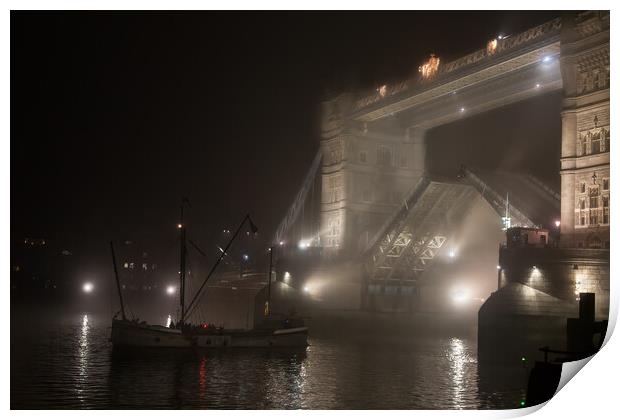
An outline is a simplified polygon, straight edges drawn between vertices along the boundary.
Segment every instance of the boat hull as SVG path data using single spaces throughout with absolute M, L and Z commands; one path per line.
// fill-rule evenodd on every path
M 190 347 L 191 343 L 185 335 L 179 330 L 162 327 L 123 321 L 114 320 L 112 325 L 111 340 L 115 347 L 159 347 L 163 348 L 167 347 L 171 348 Z
M 285 328 L 279 329 L 226 332 L 202 333 L 184 333 L 179 330 L 144 324 L 139 324 L 127 321 L 113 320 L 111 340 L 115 348 L 238 348 L 307 347 L 307 341 L 308 331 L 307 327 Z

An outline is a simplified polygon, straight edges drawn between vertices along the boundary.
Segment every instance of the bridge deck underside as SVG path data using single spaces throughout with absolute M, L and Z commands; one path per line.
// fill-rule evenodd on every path
M 471 204 L 476 195 L 475 191 L 472 187 L 462 184 L 454 184 L 435 182 L 431 182 L 414 205 L 409 207 L 409 211 L 404 213 L 400 220 L 396 220 L 380 239 L 371 252 L 368 262 L 369 266 L 370 282 L 387 284 L 396 283 L 400 285 L 419 281 L 422 275 L 449 239 L 450 233 L 457 223 L 463 210 Z

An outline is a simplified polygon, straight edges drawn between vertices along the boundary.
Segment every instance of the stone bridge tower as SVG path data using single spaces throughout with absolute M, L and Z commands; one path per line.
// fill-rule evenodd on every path
M 561 218 L 562 246 L 584 248 L 609 248 L 610 180 L 610 89 L 609 12 L 588 12 L 577 15 L 571 14 L 563 18 L 561 38 L 561 64 L 563 84 L 565 95 L 562 116 L 561 196 Z
M 389 217 L 394 213 L 407 193 L 416 183 L 424 170 L 424 152 L 416 149 L 423 145 L 421 135 L 417 144 L 407 130 L 401 127 L 395 119 L 386 118 L 374 123 L 364 123 L 347 118 L 351 105 L 351 95 L 343 94 L 323 103 L 322 116 L 321 146 L 323 158 L 321 175 L 322 181 L 320 244 L 326 257 L 346 258 L 359 254 Z

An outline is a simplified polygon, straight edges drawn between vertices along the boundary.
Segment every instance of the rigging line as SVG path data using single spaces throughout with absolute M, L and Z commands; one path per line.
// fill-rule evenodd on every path
M 190 239 L 188 239 L 188 241 L 196 250 L 196 251 L 204 257 L 207 257 L 204 251 L 201 250 L 196 243 L 195 243 Z
M 194 297 L 187 308 L 186 313 L 188 315 L 193 311 L 195 302 L 199 297 L 204 287 L 209 279 L 215 271 L 226 254 L 226 253 L 238 235 L 246 221 L 249 221 L 251 229 L 255 234 L 258 230 L 254 224 L 251 220 L 249 214 L 247 214 L 242 221 L 232 237 L 228 243 L 226 247 L 221 253 L 218 259 L 203 282 L 198 291 L 194 296 Z

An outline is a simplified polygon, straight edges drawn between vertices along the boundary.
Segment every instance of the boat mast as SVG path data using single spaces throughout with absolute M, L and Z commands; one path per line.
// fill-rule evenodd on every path
M 126 316 L 124 307 L 124 303 L 122 294 L 121 289 L 118 273 L 114 249 L 112 240 L 111 242 L 110 240 L 110 246 L 112 257 L 116 283 L 119 297 L 120 301 L 121 309 L 122 320 L 124 321 L 126 320 Z
M 186 241 L 186 227 L 184 221 L 184 206 L 187 201 L 188 205 L 190 203 L 185 197 L 182 201 L 180 208 L 180 223 L 177 225 L 180 230 L 180 265 L 179 269 L 180 291 L 180 301 L 181 313 L 180 324 L 183 325 L 185 318 L 185 294 L 186 272 L 186 256 L 187 252 Z
M 273 258 L 274 246 L 272 245 L 269 249 L 269 257 L 270 255 L 269 264 L 268 282 L 267 295 L 267 299 L 265 309 L 265 316 L 269 316 L 271 312 L 271 285 L 273 265 Z

